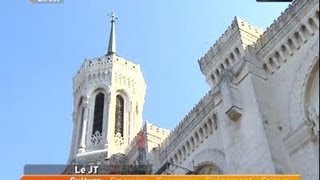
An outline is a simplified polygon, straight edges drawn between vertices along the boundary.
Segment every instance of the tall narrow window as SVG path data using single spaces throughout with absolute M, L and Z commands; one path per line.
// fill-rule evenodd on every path
M 122 96 L 118 95 L 116 97 L 116 102 L 115 119 L 115 134 L 121 133 L 120 134 L 122 138 L 123 136 L 123 130 L 124 124 L 123 126 L 124 120 L 124 98 L 123 100 Z
M 92 134 L 94 134 L 98 131 L 100 133 L 102 133 L 103 114 L 104 106 L 104 99 L 105 97 L 103 93 L 98 93 L 95 99 L 94 116 L 93 127 Z

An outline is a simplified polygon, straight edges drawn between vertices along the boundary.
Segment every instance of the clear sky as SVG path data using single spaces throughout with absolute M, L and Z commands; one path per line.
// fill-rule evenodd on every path
M 272 23 L 288 5 L 288 3 L 258 3 L 253 0 L 153 0 L 140 0 L 134 1 L 112 0 L 66 0 L 60 4 L 33 4 L 26 0 L 13 1 L 7 0 L 1 2 L 0 9 L 0 43 L 1 63 L 0 80 L 1 84 L 0 93 L 0 118 L 1 122 L 0 133 L 2 139 L 0 148 L 1 170 L 1 178 L 6 180 L 17 179 L 22 175 L 24 164 L 62 164 L 67 162 L 70 148 L 72 127 L 71 115 L 73 110 L 72 103 L 72 78 L 85 58 L 99 57 L 106 53 L 107 49 L 110 25 L 107 13 L 114 10 L 119 17 L 116 30 L 118 55 L 141 65 L 148 86 L 143 118 L 161 127 L 172 129 L 189 111 L 209 89 L 199 69 L 197 61 L 226 29 L 236 15 L 255 25 L 264 29 Z

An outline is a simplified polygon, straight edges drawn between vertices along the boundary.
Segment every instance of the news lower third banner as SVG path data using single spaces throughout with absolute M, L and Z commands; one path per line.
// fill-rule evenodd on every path
M 284 175 L 257 174 L 221 175 L 193 175 L 195 174 L 187 175 L 152 175 L 152 166 L 144 165 L 26 165 L 24 168 L 24 174 L 21 178 L 21 180 L 301 180 L 301 176 L 296 174 Z
M 21 180 L 301 180 L 299 175 L 67 175 L 69 176 L 63 175 L 26 175 L 21 178 Z
M 71 164 L 73 165 L 25 165 L 24 168 L 24 175 L 93 175 L 120 174 L 125 175 L 136 174 L 152 174 L 152 166 L 150 165 L 84 165 L 78 164 L 80 165 Z

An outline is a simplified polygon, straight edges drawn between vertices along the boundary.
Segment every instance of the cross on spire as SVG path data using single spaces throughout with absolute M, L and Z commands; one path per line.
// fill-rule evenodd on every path
M 108 15 L 111 19 L 111 28 L 109 40 L 109 43 L 107 55 L 115 54 L 116 52 L 116 44 L 115 29 L 115 22 L 118 18 L 115 14 L 114 12 L 110 13 Z
M 112 13 L 108 13 L 108 15 L 111 19 L 111 22 L 116 21 L 118 18 L 114 12 L 110 12 Z

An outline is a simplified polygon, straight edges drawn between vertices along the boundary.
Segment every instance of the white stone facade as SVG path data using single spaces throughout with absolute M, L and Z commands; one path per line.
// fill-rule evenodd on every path
M 107 132 L 102 132 L 102 140 L 105 144 L 107 137 L 109 144 L 101 149 L 108 151 L 108 155 L 119 153 L 125 153 L 128 164 L 153 164 L 153 172 L 168 174 L 187 174 L 189 170 L 199 174 L 214 173 L 232 174 L 255 173 L 296 173 L 301 174 L 303 180 L 314 180 L 319 179 L 319 0 L 295 0 L 265 32 L 236 17 L 231 25 L 203 57 L 199 59 L 200 69 L 211 89 L 174 129 L 170 133 L 164 129 L 158 128 L 148 123 L 141 128 L 143 100 L 144 100 L 145 85 L 139 67 L 135 76 L 123 75 L 124 79 L 117 78 L 117 70 L 109 71 L 106 65 L 100 66 L 99 61 L 95 61 L 96 80 L 92 83 L 92 72 L 85 69 L 88 65 L 87 60 L 76 76 L 74 86 L 75 107 L 79 104 L 79 99 L 83 96 L 90 108 L 90 96 L 99 87 L 99 81 L 104 82 L 109 99 L 110 108 L 114 106 L 114 94 L 125 85 L 115 85 L 109 82 L 127 82 L 127 86 L 124 90 L 129 87 L 130 78 L 125 81 L 126 77 L 134 77 L 135 89 L 127 93 L 135 92 L 136 96 L 128 96 L 141 107 L 135 117 L 139 120 L 133 127 L 125 142 L 124 149 L 112 144 L 112 130 L 108 128 Z M 82 154 L 90 153 L 78 146 L 79 138 L 77 127 L 78 112 L 75 108 L 74 117 L 75 129 L 70 159 L 80 158 Z M 143 135 L 144 155 L 139 157 L 136 139 Z M 105 120 L 113 126 L 113 109 L 109 108 L 109 117 Z M 104 156 L 97 156 L 89 161 L 96 162 Z M 171 164 L 158 172 L 167 162 Z M 99 74 L 100 68 L 106 68 Z M 140 134 L 134 138 L 140 129 Z

